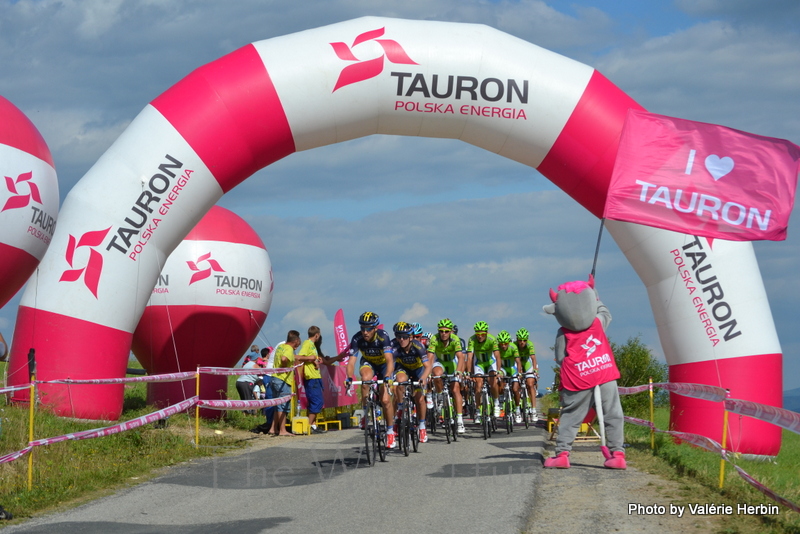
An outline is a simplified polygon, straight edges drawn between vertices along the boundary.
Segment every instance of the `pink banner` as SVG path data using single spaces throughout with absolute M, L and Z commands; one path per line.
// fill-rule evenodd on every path
M 348 349 L 350 342 L 347 331 L 343 310 L 339 309 L 336 313 L 334 319 L 334 337 L 337 355 L 342 353 Z M 341 365 L 347 365 L 350 356 L 347 356 L 341 360 Z
M 18 386 L 13 386 L 0 389 L 0 394 L 3 394 L 21 390 L 29 389 L 31 385 L 30 383 Z
M 733 465 L 741 477 L 750 484 L 765 495 L 796 512 L 800 512 L 800 508 L 792 502 L 780 496 L 773 491 L 757 481 L 750 475 L 737 465 Z
M 285 373 L 300 366 L 301 364 L 298 365 L 291 368 L 257 368 L 259 367 L 245 369 L 241 368 L 204 367 L 199 367 L 198 370 L 201 374 L 224 375 L 266 375 L 278 373 Z M 191 373 L 193 377 L 195 373 Z
M 274 399 L 252 400 L 247 401 L 237 400 L 199 400 L 198 405 L 205 408 L 217 410 L 249 410 L 269 407 L 281 404 L 290 400 L 294 394 Z
M 182 380 L 189 378 L 195 378 L 196 372 L 182 372 L 180 373 L 173 373 L 157 375 L 120 378 L 98 379 L 65 379 L 45 381 L 37 381 L 37 384 L 115 384 L 141 382 L 170 382 Z
M 10 453 L 0 457 L 0 464 L 10 462 L 15 460 L 26 454 L 32 450 L 33 446 L 29 446 L 21 450 Z
M 793 205 L 800 164 L 800 147 L 786 140 L 760 136 L 720 126 L 658 115 L 630 109 L 624 124 L 604 212 L 606 218 L 637 223 L 694 235 L 740 241 L 751 240 L 784 240 Z
M 107 427 L 78 432 L 60 436 L 32 441 L 28 445 L 32 447 L 51 444 L 69 440 L 81 440 L 102 437 L 133 429 L 156 421 L 184 411 L 194 406 L 198 401 L 198 397 L 192 397 L 181 402 L 158 411 L 123 423 Z
M 347 377 L 346 368 L 343 366 L 325 366 L 323 369 L 323 379 L 325 386 L 325 407 L 340 407 L 353 405 L 358 402 L 358 397 L 354 394 L 348 395 L 345 383 Z
M 653 423 L 649 421 L 641 419 L 628 416 L 624 416 L 625 422 L 642 426 L 646 426 L 652 429 L 656 429 Z
M 654 386 L 685 396 L 716 402 L 720 402 L 725 400 L 727 393 L 725 389 L 719 387 L 701 384 L 683 383 L 669 383 L 663 383 L 653 384 Z
M 725 401 L 725 409 L 731 412 L 760 419 L 771 423 L 796 433 L 800 433 L 800 414 L 780 408 L 737 399 L 730 399 Z

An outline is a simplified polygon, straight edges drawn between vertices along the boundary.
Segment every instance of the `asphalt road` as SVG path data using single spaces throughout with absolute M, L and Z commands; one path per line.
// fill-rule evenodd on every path
M 182 534 L 279 532 L 283 533 L 352 532 L 375 530 L 382 532 L 485 532 L 508 533 L 524 531 L 534 506 L 534 490 L 542 471 L 542 454 L 546 436 L 542 428 L 519 426 L 510 436 L 502 430 L 486 441 L 478 433 L 478 426 L 468 425 L 468 433 L 456 443 L 448 445 L 441 434 L 420 445 L 420 452 L 406 457 L 393 450 L 385 462 L 369 468 L 362 453 L 363 434 L 358 430 L 331 431 L 323 435 L 260 438 L 266 447 L 255 446 L 242 453 L 195 461 L 170 469 L 166 475 L 74 509 L 4 529 L 4 533 L 46 533 L 61 532 L 133 534 L 148 533 Z

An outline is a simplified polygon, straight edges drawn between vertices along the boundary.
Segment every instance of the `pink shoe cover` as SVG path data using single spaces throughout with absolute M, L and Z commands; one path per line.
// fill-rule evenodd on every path
M 555 456 L 545 459 L 544 464 L 544 468 L 556 468 L 565 469 L 570 468 L 569 457 L 569 451 L 562 451 Z
M 614 451 L 611 458 L 607 459 L 604 464 L 605 467 L 611 469 L 626 469 L 627 465 L 624 451 Z
M 601 451 L 603 455 L 606 460 L 611 459 L 613 456 L 608 447 L 606 446 L 601 446 Z

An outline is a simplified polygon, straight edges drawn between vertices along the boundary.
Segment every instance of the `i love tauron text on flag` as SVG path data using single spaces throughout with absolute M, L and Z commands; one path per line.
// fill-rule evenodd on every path
M 721 126 L 658 115 L 637 110 L 629 110 L 623 128 L 604 213 L 605 218 L 642 224 L 695 235 L 738 241 L 785 239 L 800 169 L 800 147 L 786 140 L 761 136 Z

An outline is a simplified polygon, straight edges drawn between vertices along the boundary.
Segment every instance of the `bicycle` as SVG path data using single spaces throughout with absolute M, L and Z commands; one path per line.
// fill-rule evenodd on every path
M 478 415 L 481 419 L 481 426 L 484 439 L 488 439 L 496 428 L 496 423 L 494 423 L 494 412 L 492 398 L 489 393 L 488 378 L 483 380 L 479 395 L 480 395 L 481 403 L 478 409 Z M 472 375 L 473 378 L 477 376 L 483 377 L 483 375 Z
M 368 381 L 352 381 L 350 386 L 359 385 L 365 385 L 369 386 L 364 411 L 365 422 L 364 426 L 365 452 L 369 466 L 374 466 L 378 457 L 382 463 L 386 461 L 387 439 L 386 426 L 385 421 L 379 418 L 381 404 L 378 398 L 377 393 L 378 385 L 383 383 L 383 380 L 370 380 Z
M 446 439 L 448 444 L 451 442 L 451 435 L 453 442 L 457 441 L 457 423 L 453 401 L 450 391 L 450 383 L 454 381 L 453 379 L 455 375 L 441 374 L 443 375 L 431 377 L 435 380 L 438 379 L 443 379 L 442 392 L 437 394 L 441 399 L 441 415 L 443 419 L 442 427 L 444 427 Z
M 534 413 L 531 407 L 531 402 L 529 399 L 529 395 L 527 385 L 527 380 L 532 377 L 535 381 L 538 377 L 535 373 L 528 373 L 526 372 L 524 376 L 524 383 L 521 383 L 521 408 L 524 422 L 526 429 L 529 428 L 529 425 L 535 422 L 533 418 Z M 536 390 L 535 385 L 534 387 L 534 393 Z
M 474 382 L 470 377 L 464 375 L 461 385 L 461 389 L 463 401 L 463 412 L 464 416 L 467 416 L 474 421 L 476 417 L 477 413 L 475 393 Z
M 419 425 L 414 397 L 413 388 L 421 384 L 418 382 L 409 381 L 395 382 L 396 386 L 405 386 L 403 397 L 399 405 L 401 411 L 399 431 L 399 440 L 400 448 L 405 456 L 409 455 L 409 448 L 411 447 L 415 453 L 418 452 L 419 438 Z
M 516 379 L 514 376 L 500 376 L 504 384 L 503 389 L 503 400 L 501 405 L 502 413 L 502 417 L 508 434 L 513 433 L 514 419 L 514 402 L 513 391 L 511 385 Z

